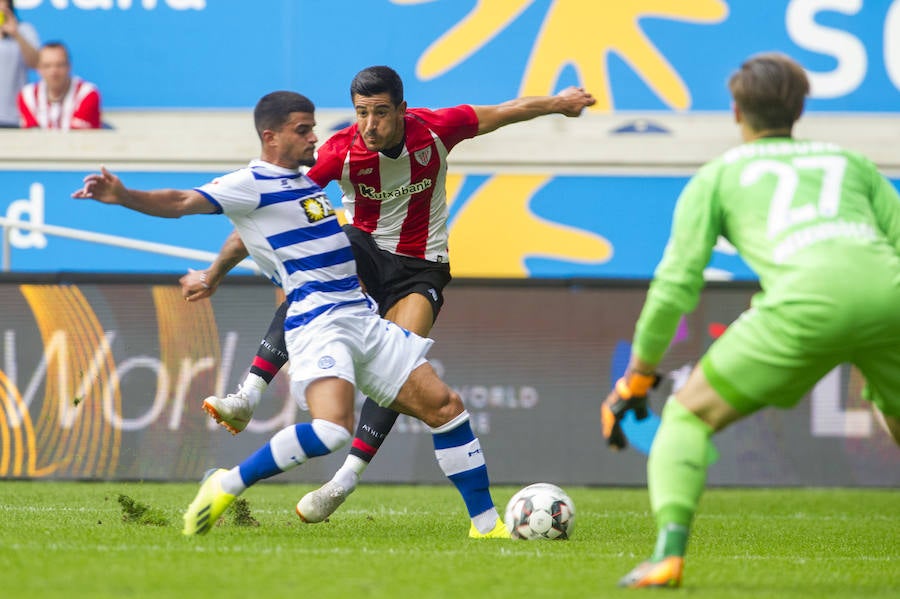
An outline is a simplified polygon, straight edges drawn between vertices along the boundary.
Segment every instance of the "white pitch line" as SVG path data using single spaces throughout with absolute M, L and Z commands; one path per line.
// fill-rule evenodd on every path
M 370 553 L 400 555 L 421 555 L 421 548 L 400 549 L 379 547 L 371 549 L 367 547 L 343 548 L 311 548 L 305 545 L 279 545 L 266 547 L 234 545 L 210 547 L 189 542 L 181 546 L 152 544 L 119 544 L 113 545 L 53 542 L 46 544 L 26 544 L 16 543 L 5 546 L 14 551 L 68 552 L 77 551 L 93 551 L 104 553 L 164 552 L 168 554 L 180 550 L 187 553 L 223 553 L 263 555 L 276 554 L 331 555 L 350 555 Z M 837 556 L 795 557 L 779 555 L 752 555 L 742 554 L 730 556 L 705 556 L 697 559 L 728 562 L 752 560 L 763 562 L 770 561 L 797 564 L 841 562 L 853 562 L 896 563 L 896 558 L 889 556 Z M 517 547 L 514 551 L 508 546 L 499 547 L 498 556 L 516 558 L 532 555 L 539 558 L 543 555 L 546 544 L 553 541 L 535 541 L 531 542 L 509 541 Z M 611 553 L 593 553 L 591 557 L 608 559 L 619 558 L 640 559 L 639 554 L 620 552 Z M 471 555 L 471 551 L 464 549 L 434 551 L 439 555 L 453 556 L 458 555 Z
M 740 515 L 741 519 L 776 521 L 814 520 L 818 522 L 872 521 L 885 522 L 900 521 L 900 514 L 869 513 L 864 516 L 850 515 L 830 515 L 826 516 L 797 512 L 792 514 L 775 514 L 761 513 Z M 97 514 L 108 512 L 111 508 L 99 508 L 60 506 L 0 505 L 0 512 L 48 513 L 53 512 Z M 383 507 L 376 509 L 363 509 L 345 508 L 340 510 L 340 514 L 351 516 L 363 516 L 406 517 L 429 516 L 434 512 L 423 510 L 399 509 Z M 579 518 L 588 518 L 600 520 L 608 520 L 637 517 L 641 518 L 650 517 L 650 511 L 633 511 L 591 512 L 579 511 Z M 710 514 L 701 512 L 696 515 L 698 520 L 724 520 L 736 518 L 735 514 L 714 513 Z M 278 515 L 284 513 L 293 513 L 289 506 L 283 510 L 275 509 L 258 509 L 250 505 L 251 513 Z M 166 512 L 176 508 L 171 508 L 160 508 Z

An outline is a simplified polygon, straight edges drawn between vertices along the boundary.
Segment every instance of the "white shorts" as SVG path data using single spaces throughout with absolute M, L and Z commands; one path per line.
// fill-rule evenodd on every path
M 345 307 L 320 315 L 304 326 L 286 332 L 286 343 L 289 355 L 291 390 L 293 396 L 303 410 L 308 410 L 304 392 L 310 383 L 320 378 L 337 377 L 348 381 L 383 407 L 389 406 L 394 400 L 411 372 L 426 361 L 425 356 L 433 343 L 432 339 L 424 338 L 380 317 L 366 307 Z

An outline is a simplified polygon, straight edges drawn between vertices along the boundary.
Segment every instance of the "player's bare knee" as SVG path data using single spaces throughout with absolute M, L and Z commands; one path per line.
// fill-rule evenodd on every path
M 441 415 L 445 419 L 444 423 L 448 422 L 461 414 L 465 408 L 459 394 L 448 387 L 447 386 L 448 396 L 444 405 L 443 404 Z
M 414 416 L 430 427 L 434 428 L 445 424 L 462 413 L 464 409 L 461 398 L 439 378 L 431 365 L 426 362 L 415 369 L 401 388 L 394 402 L 393 406 L 397 411 Z
M 427 417 L 422 419 L 427 425 L 433 428 L 439 427 L 449 422 L 461 414 L 464 409 L 460 396 L 446 385 L 442 385 L 442 388 L 434 396 L 433 400 L 430 404 Z

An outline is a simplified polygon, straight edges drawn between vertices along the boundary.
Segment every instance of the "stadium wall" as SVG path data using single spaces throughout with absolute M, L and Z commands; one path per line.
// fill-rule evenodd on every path
M 459 145 L 451 155 L 448 178 L 449 220 L 454 272 L 457 277 L 544 278 L 596 277 L 649 279 L 666 243 L 674 204 L 687 179 L 699 165 L 737 144 L 737 130 L 727 113 L 689 114 L 617 113 L 613 115 L 588 114 L 577 120 L 554 116 L 514 125 Z M 108 117 L 114 129 L 63 134 L 50 131 L 0 130 L 0 216 L 215 252 L 231 229 L 225 218 L 204 215 L 169 221 L 69 198 L 84 176 L 104 163 L 134 188 L 193 187 L 243 165 L 259 151 L 250 113 L 243 111 L 147 112 L 115 112 Z M 9 257 L 12 269 L 19 272 L 178 272 L 206 265 L 195 261 L 128 251 L 110 251 L 104 246 L 19 230 L 10 235 Z M 900 119 L 868 115 L 820 115 L 807 116 L 797 129 L 800 136 L 832 140 L 868 154 L 898 183 L 900 163 L 892 141 L 900 138 Z M 711 279 L 755 280 L 755 276 L 725 243 L 716 248 L 708 273 Z M 351 120 L 351 112 L 330 110 L 318 113 L 320 138 Z M 332 183 L 328 194 L 339 204 L 340 190 Z
M 203 396 L 230 391 L 240 381 L 279 300 L 273 288 L 256 277 L 236 277 L 208 301 L 188 305 L 169 277 L 45 275 L 0 280 L 0 301 L 4 307 L 0 383 L 0 478 L 195 480 L 210 466 L 236 464 L 284 426 L 308 418 L 289 397 L 285 374 L 277 375 L 248 429 L 235 438 L 212 423 L 198 407 Z M 447 303 L 432 335 L 438 340 L 430 355 L 443 378 L 463 396 L 489 461 L 493 482 L 518 484 L 540 480 L 572 485 L 636 485 L 645 483 L 645 460 L 665 395 L 683 381 L 695 359 L 749 303 L 753 284 L 711 284 L 696 311 L 685 319 L 661 369 L 669 375 L 651 402 L 654 413 L 644 422 L 624 421 L 631 448 L 619 454 L 604 448 L 599 431 L 598 402 L 626 365 L 631 331 L 647 288 L 644 283 L 585 281 L 506 282 L 461 280 L 448 288 Z M 854 486 L 895 487 L 900 484 L 900 455 L 868 405 L 860 399 L 860 377 L 845 367 L 828 375 L 794 411 L 768 410 L 732 427 L 715 439 L 722 458 L 710 470 L 710 484 L 732 486 Z M 366 476 L 368 482 L 441 483 L 444 479 L 434 460 L 430 433 L 418 421 L 402 416 Z M 344 458 L 341 452 L 294 470 L 282 480 L 310 482 L 325 481 Z

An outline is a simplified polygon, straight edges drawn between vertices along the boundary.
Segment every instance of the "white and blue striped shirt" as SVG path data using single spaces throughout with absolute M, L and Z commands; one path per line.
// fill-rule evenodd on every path
M 361 290 L 354 259 L 349 240 L 342 230 L 331 204 L 322 189 L 304 174 L 259 160 L 252 160 L 247 167 L 227 174 L 195 189 L 202 194 L 233 222 L 250 255 L 266 275 L 284 290 L 289 304 L 285 330 L 301 327 L 316 317 L 337 307 L 372 302 Z

